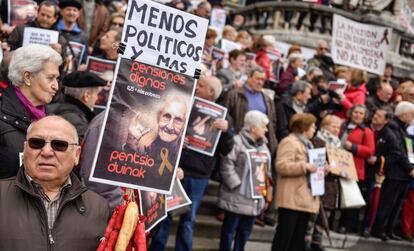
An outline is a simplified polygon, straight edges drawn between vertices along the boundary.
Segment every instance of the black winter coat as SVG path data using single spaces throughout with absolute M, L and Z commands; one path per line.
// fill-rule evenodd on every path
M 0 181 L 0 225 L 0 250 L 9 251 L 13 250 L 18 251 L 28 250 L 33 251 L 72 251 L 76 250 L 89 251 L 94 251 L 99 244 L 99 240 L 103 236 L 109 213 L 108 206 L 105 200 L 95 193 L 86 189 L 73 173 L 71 179 L 72 185 L 65 189 L 53 228 L 49 231 L 46 211 L 40 197 L 34 191 L 33 187 L 26 179 L 23 166 L 15 178 Z
M 53 113 L 57 115 L 61 116 L 67 120 L 76 128 L 79 137 L 81 140 L 84 136 L 90 121 L 94 118 L 95 114 L 91 111 L 89 107 L 88 107 L 80 101 L 70 96 L 66 95 L 64 103 L 60 104 L 54 111 Z
M 384 166 L 384 171 L 386 179 L 389 179 L 409 182 L 410 178 L 409 173 L 411 172 L 412 168 L 408 158 L 407 151 L 405 143 L 405 138 L 406 136 L 403 122 L 396 118 L 387 125 L 381 130 L 378 133 L 376 143 L 376 155 L 378 158 L 376 165 L 378 167 L 380 166 L 380 162 L 379 157 L 383 155 L 385 159 Z
M 19 162 L 19 153 L 23 152 L 23 148 L 26 137 L 26 132 L 31 122 L 19 100 L 11 84 L 6 87 L 6 83 L 2 82 L 0 84 L 0 164 L 0 179 L 12 177 L 16 175 L 20 165 Z

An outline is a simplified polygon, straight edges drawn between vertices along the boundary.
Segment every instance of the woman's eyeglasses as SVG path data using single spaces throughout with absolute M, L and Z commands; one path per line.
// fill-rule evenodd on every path
M 68 148 L 69 145 L 79 145 L 76 143 L 70 143 L 66 141 L 62 140 L 55 140 L 47 141 L 43 139 L 39 138 L 29 138 L 28 141 L 27 141 L 30 148 L 40 150 L 38 149 L 42 149 L 47 143 L 50 143 L 52 149 L 55 151 L 65 152 Z

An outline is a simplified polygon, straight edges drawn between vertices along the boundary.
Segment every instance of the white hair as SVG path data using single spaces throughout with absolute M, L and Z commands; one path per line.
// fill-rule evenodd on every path
M 289 56 L 288 60 L 290 65 L 291 64 L 295 62 L 300 59 L 304 59 L 303 58 L 302 54 L 298 53 L 293 53 Z
M 406 101 L 402 101 L 400 102 L 399 102 L 395 109 L 395 112 L 394 112 L 396 116 L 400 116 L 404 114 L 409 112 L 414 111 L 414 104 L 410 102 Z
M 59 66 L 62 62 L 62 57 L 55 50 L 48 46 L 36 44 L 30 44 L 23 47 L 18 48 L 13 54 L 10 63 L 8 76 L 14 86 L 19 86 L 23 84 L 23 76 L 24 72 L 28 72 L 36 74 L 43 70 L 44 65 L 48 60 Z
M 90 92 L 92 92 L 99 88 L 100 87 L 65 87 L 64 92 L 65 94 L 74 98 L 80 101 L 82 101 L 84 94 L 89 91 Z
M 259 111 L 255 110 L 245 113 L 243 128 L 249 130 L 253 127 L 259 127 L 257 126 L 267 125 L 269 122 L 267 115 Z
M 218 100 L 217 99 L 220 95 L 222 91 L 223 87 L 221 82 L 217 77 L 211 76 L 202 75 L 201 78 L 204 78 L 205 83 L 207 83 L 214 91 L 214 100 Z

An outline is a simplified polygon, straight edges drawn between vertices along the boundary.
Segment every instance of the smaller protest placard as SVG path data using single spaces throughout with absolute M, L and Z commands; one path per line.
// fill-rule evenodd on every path
M 212 59 L 215 60 L 223 60 L 225 58 L 226 54 L 226 52 L 216 47 L 213 47 L 212 50 Z
M 325 192 L 325 179 L 324 179 L 326 156 L 326 149 L 324 148 L 317 148 L 315 149 L 309 149 L 308 152 L 309 159 L 309 163 L 314 164 L 316 165 L 317 169 L 318 170 L 310 175 L 310 180 L 312 196 L 320 196 L 324 194 Z
M 210 26 L 214 27 L 214 28 L 217 32 L 217 33 L 220 38 L 224 27 L 226 23 L 226 10 L 221 8 L 213 8 L 211 12 L 210 21 Z
M 336 175 L 358 181 L 358 179 L 352 154 L 349 152 L 343 149 L 331 147 L 332 146 L 327 146 L 326 151 L 327 151 L 328 159 L 330 167 L 330 172 Z
M 8 11 L 7 15 L 8 13 L 7 21 L 10 26 L 18 25 L 21 24 L 25 24 L 32 21 L 36 19 L 37 13 L 37 4 L 35 1 L 29 0 L 8 0 L 8 5 L 7 3 Z
M 270 154 L 267 152 L 258 151 L 254 149 L 247 149 L 246 152 L 248 158 L 248 162 L 250 170 L 250 185 L 252 194 L 252 198 L 256 199 L 260 199 L 266 196 L 266 180 L 269 176 L 268 174 L 270 170 L 271 165 L 271 161 Z
M 105 109 L 107 104 L 112 81 L 113 80 L 116 63 L 116 61 L 110 60 L 101 59 L 96 57 L 88 56 L 87 61 L 87 71 L 91 72 L 96 74 L 106 81 L 107 81 L 107 85 L 99 92 L 97 100 L 94 107 L 100 109 Z
M 239 51 L 242 47 L 242 45 L 238 43 L 225 39 L 221 39 L 221 49 L 227 53 L 229 53 L 233 50 L 235 49 L 239 49 Z
M 245 6 L 246 2 L 246 0 L 223 0 L 222 3 L 223 5 L 227 5 L 241 8 Z
M 181 184 L 181 183 L 177 178 L 174 183 L 173 188 L 171 195 L 167 195 L 166 197 L 167 205 L 167 212 L 172 211 L 176 209 L 184 207 L 191 204 L 192 203 L 190 199 L 188 197 L 184 189 Z
M 334 91 L 338 94 L 343 94 L 347 86 L 346 80 L 344 79 L 338 79 L 335 81 L 330 81 L 328 85 L 328 88 L 333 91 Z
M 405 142 L 408 156 L 410 164 L 414 164 L 414 155 L 413 146 L 413 142 L 411 138 L 405 138 Z
M 188 142 L 187 147 L 192 150 L 205 154 L 209 156 L 214 156 L 215 151 L 221 134 L 221 130 L 216 129 L 213 125 L 216 119 L 224 119 L 227 112 L 227 108 L 221 106 L 209 101 L 196 97 L 195 96 L 190 116 L 189 121 L 185 137 L 187 138 Z
M 164 219 L 167 217 L 167 213 L 166 198 L 164 194 L 159 194 L 154 192 L 144 191 L 139 190 L 140 206 L 142 213 L 146 218 L 145 225 L 145 232 L 148 232 Z
M 255 53 L 248 52 L 244 53 L 246 54 L 246 61 L 255 61 L 256 55 Z
M 27 27 L 25 27 L 24 30 L 22 46 L 25 46 L 29 44 L 38 44 L 47 45 L 54 44 L 58 43 L 59 32 L 57 31 L 39 28 Z
M 69 73 L 70 73 L 77 70 L 81 63 L 83 56 L 85 52 L 85 45 L 77 42 L 71 41 L 69 41 L 69 46 L 66 47 L 66 55 L 67 55 L 66 59 L 64 63 L 64 72 Z

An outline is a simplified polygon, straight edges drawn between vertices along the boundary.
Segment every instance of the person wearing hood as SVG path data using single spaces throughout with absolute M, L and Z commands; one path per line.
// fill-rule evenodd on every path
M 247 155 L 247 150 L 251 150 L 259 152 L 265 152 L 270 158 L 270 152 L 266 145 L 267 143 L 266 137 L 267 127 L 269 120 L 265 114 L 256 110 L 245 113 L 243 129 L 234 138 L 234 145 L 230 153 L 224 157 L 220 170 L 222 181 L 219 192 L 218 206 L 225 211 L 224 221 L 221 229 L 220 246 L 220 251 L 240 250 L 244 250 L 244 246 L 248 240 L 255 222 L 256 216 L 260 215 L 269 205 L 271 201 L 264 197 L 255 200 L 252 195 L 252 188 L 250 185 L 250 181 L 252 169 L 248 166 L 250 162 Z M 271 180 L 271 171 L 269 167 L 268 169 L 264 171 L 266 176 Z

